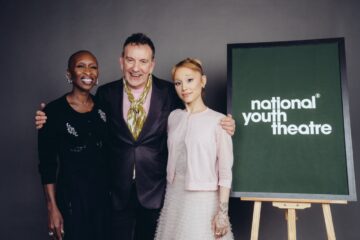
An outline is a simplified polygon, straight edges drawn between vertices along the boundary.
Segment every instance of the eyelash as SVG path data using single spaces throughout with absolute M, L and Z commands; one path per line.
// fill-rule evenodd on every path
M 77 65 L 76 68 L 82 68 L 80 69 L 87 67 L 83 65 Z M 99 68 L 96 66 L 90 66 L 91 69 L 96 70 Z
M 175 86 L 179 86 L 183 83 L 181 82 L 174 82 L 174 83 Z M 189 78 L 188 80 L 187 78 L 187 82 L 189 82 L 189 83 L 193 81 L 194 79 L 193 78 Z
M 127 59 L 125 60 L 129 63 L 133 63 L 135 61 L 132 59 Z M 139 61 L 143 64 L 147 64 L 149 62 L 145 60 L 141 60 L 143 61 Z

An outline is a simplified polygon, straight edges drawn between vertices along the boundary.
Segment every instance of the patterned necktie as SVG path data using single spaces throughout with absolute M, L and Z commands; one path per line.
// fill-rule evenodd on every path
M 146 119 L 146 113 L 143 106 L 149 91 L 152 85 L 152 75 L 150 74 L 147 82 L 145 87 L 143 91 L 138 99 L 135 99 L 125 80 L 123 80 L 124 84 L 124 88 L 127 95 L 130 103 L 130 107 L 128 112 L 127 115 L 127 125 L 135 140 L 137 140 L 138 136 L 139 136 L 143 126 Z

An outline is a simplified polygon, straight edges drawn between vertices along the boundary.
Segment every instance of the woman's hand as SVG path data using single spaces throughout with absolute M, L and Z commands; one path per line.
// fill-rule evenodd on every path
M 226 235 L 230 228 L 230 224 L 228 214 L 228 203 L 220 203 L 219 211 L 218 212 L 214 217 L 212 223 L 212 228 L 214 232 L 214 235 L 216 239 L 219 239 L 225 235 Z
M 57 206 L 52 205 L 48 207 L 48 224 L 49 234 L 50 238 L 58 240 L 62 240 L 63 238 L 64 233 L 63 226 L 63 218 Z

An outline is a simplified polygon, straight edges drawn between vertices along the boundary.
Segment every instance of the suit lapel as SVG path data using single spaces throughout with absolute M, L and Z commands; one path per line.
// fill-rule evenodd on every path
M 153 81 L 152 88 L 150 104 L 149 111 L 141 132 L 139 136 L 137 141 L 141 141 L 150 131 L 153 125 L 157 120 L 161 114 L 161 111 L 163 107 L 165 101 L 164 100 L 164 95 L 163 90 L 159 88 L 157 80 L 154 76 Z
M 128 136 L 127 137 L 133 141 L 134 141 L 134 139 L 127 125 L 127 123 L 124 118 L 123 100 L 124 94 L 123 83 L 123 79 L 121 79 L 120 88 L 115 91 L 119 91 L 114 95 L 119 97 L 116 102 L 117 102 L 120 104 L 114 107 L 116 107 L 115 112 L 118 112 L 119 114 L 118 118 L 119 120 L 119 124 L 120 124 L 122 129 L 124 129 L 124 133 Z

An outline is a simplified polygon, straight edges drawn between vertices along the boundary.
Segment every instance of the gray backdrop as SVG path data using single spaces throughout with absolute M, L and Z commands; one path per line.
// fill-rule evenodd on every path
M 58 1 L 0 0 L 1 78 L 1 135 L 0 190 L 0 239 L 9 240 L 28 239 L 47 240 L 47 220 L 44 199 L 37 169 L 37 133 L 34 127 L 34 113 L 41 101 L 47 102 L 63 94 L 70 89 L 64 76 L 68 56 L 76 50 L 87 49 L 92 50 L 99 59 L 101 73 L 100 80 L 103 84 L 121 77 L 118 61 L 123 41 L 130 34 L 136 32 L 144 32 L 152 38 L 157 48 L 155 75 L 169 80 L 171 66 L 185 57 L 197 57 L 203 61 L 208 76 L 207 95 L 208 105 L 219 111 L 226 112 L 226 43 L 233 43 L 294 40 L 340 37 L 345 37 L 346 45 L 346 55 L 355 167 L 355 172 L 359 173 L 360 114 L 359 110 L 360 70 L 359 64 L 360 60 L 360 2 L 355 0 L 187 0 L 180 1 L 168 0 L 148 1 L 144 0 L 114 1 L 76 0 Z M 359 239 L 360 203 L 352 202 L 347 205 L 332 206 L 335 229 L 338 239 Z M 320 205 L 313 205 L 310 209 L 298 211 L 299 220 L 297 222 L 298 239 L 326 239 L 325 228 Z M 260 239 L 287 239 L 286 224 L 283 212 L 268 204 L 263 205 L 260 227 Z M 237 239 L 249 239 L 253 205 L 233 198 L 230 207 L 233 230 Z

